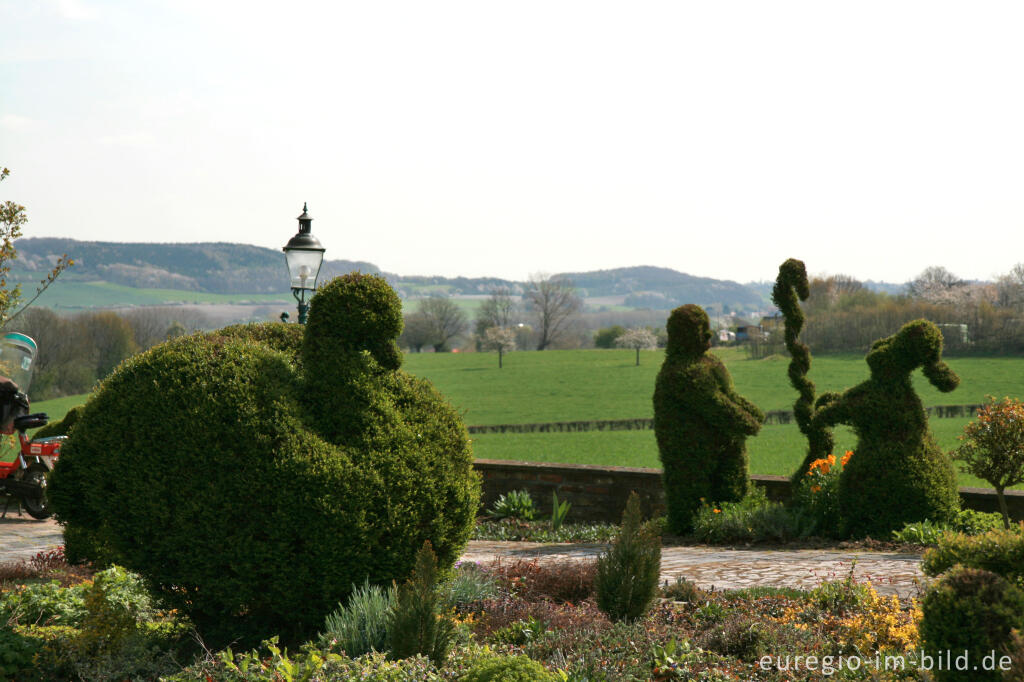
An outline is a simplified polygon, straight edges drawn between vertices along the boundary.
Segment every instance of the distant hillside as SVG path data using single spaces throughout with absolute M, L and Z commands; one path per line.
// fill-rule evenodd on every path
M 135 288 L 171 289 L 222 294 L 288 294 L 284 257 L 280 250 L 240 244 L 214 243 L 161 244 L 153 243 L 89 242 L 55 238 L 25 238 L 17 241 L 18 259 L 11 264 L 13 276 L 47 271 L 59 255 L 66 253 L 75 260 L 75 266 L 64 275 L 68 278 L 89 281 L 103 281 Z M 378 273 L 380 269 L 371 263 L 336 260 L 324 262 L 320 278 L 328 278 L 355 270 Z
M 58 287 L 66 287 L 77 281 L 137 289 L 168 290 L 221 295 L 280 295 L 289 298 L 283 253 L 279 250 L 241 244 L 219 243 L 185 243 L 181 244 L 93 242 L 54 238 L 25 238 L 17 241 L 18 257 L 12 264 L 12 277 L 30 283 L 48 270 L 59 256 L 66 253 L 75 260 L 75 266 L 62 275 Z M 642 266 L 560 275 L 572 280 L 585 296 L 593 298 L 614 297 L 634 308 L 670 309 L 683 303 L 720 304 L 735 309 L 756 308 L 762 305 L 762 298 L 754 291 L 735 282 L 693 276 L 665 268 Z M 332 260 L 324 262 L 320 282 L 354 270 L 382 274 L 404 299 L 435 295 L 460 296 L 485 296 L 497 288 L 507 288 L 517 295 L 523 292 L 525 283 L 495 278 L 478 278 L 400 275 L 382 272 L 375 264 L 357 261 Z
M 587 296 L 595 297 L 625 295 L 625 305 L 640 308 L 669 309 L 685 303 L 696 303 L 702 305 L 717 303 L 733 307 L 758 306 L 762 304 L 761 296 L 747 287 L 732 281 L 693 276 L 670 269 L 650 266 L 638 266 L 581 273 L 564 273 L 560 275 L 572 280 L 576 286 L 586 290 Z

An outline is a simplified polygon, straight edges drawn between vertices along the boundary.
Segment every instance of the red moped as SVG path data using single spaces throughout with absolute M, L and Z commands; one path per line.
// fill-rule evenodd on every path
M 35 342 L 28 336 L 18 333 L 6 333 L 0 337 L 0 400 L 0 459 L 8 459 L 12 450 L 16 453 L 12 461 L 0 461 L 0 493 L 9 496 L 3 510 L 5 517 L 12 497 L 35 519 L 47 519 L 52 513 L 46 498 L 47 475 L 52 470 L 60 452 L 60 448 L 66 436 L 29 439 L 25 432 L 46 425 L 49 417 L 43 413 L 29 414 L 29 401 L 25 391 L 30 381 L 32 364 L 37 348 Z

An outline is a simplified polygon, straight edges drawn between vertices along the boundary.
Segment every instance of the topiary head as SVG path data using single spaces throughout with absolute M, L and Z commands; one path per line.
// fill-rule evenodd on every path
M 309 320 L 305 332 L 305 344 L 308 351 L 331 354 L 368 351 L 381 366 L 387 369 L 398 369 L 401 364 L 401 355 L 396 342 L 403 325 L 400 298 L 382 277 L 354 272 L 332 280 L 320 288 L 310 302 Z
M 925 375 L 935 387 L 944 392 L 952 391 L 959 385 L 959 378 L 941 358 L 943 342 L 941 332 L 935 324 L 920 318 L 906 324 L 895 334 L 875 342 L 866 358 L 874 378 L 892 378 L 907 377 L 915 368 L 922 367 Z
M 701 355 L 711 347 L 711 335 L 709 319 L 706 313 L 700 306 L 693 304 L 687 304 L 674 309 L 671 313 L 667 323 L 667 331 L 668 335 L 667 350 L 668 354 L 695 357 Z

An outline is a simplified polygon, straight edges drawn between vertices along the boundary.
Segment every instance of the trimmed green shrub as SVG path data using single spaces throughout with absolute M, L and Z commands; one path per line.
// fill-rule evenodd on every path
M 61 420 L 49 423 L 45 426 L 39 429 L 33 434 L 32 438 L 42 438 L 63 435 L 67 435 L 72 427 L 79 420 L 84 406 L 79 405 L 70 409 Z
M 450 566 L 465 546 L 479 502 L 479 486 L 464 425 L 455 410 L 427 383 L 396 370 L 400 361 L 394 342 L 401 321 L 398 296 L 378 277 L 354 274 L 328 282 L 313 298 L 301 349 L 302 366 L 317 370 L 301 372 L 288 354 L 252 340 L 212 333 L 178 338 L 125 361 L 94 393 L 64 447 L 48 489 L 58 519 L 65 525 L 68 556 L 116 562 L 140 574 L 169 605 L 188 614 L 209 644 L 238 639 L 247 643 L 278 632 L 285 641 L 313 636 L 339 601 L 344 601 L 353 585 L 405 579 L 412 569 L 416 549 L 429 539 L 444 566 Z
M 738 502 L 725 502 L 716 508 L 703 502 L 694 519 L 693 535 L 697 541 L 713 544 L 765 541 L 784 542 L 806 535 L 805 530 L 812 526 L 810 519 L 799 511 L 786 507 L 780 502 L 768 500 L 762 488 L 754 486 L 748 495 Z
M 453 643 L 455 635 L 455 623 L 445 614 L 440 613 L 441 599 L 438 588 L 436 557 L 427 541 L 416 555 L 416 565 L 411 578 L 398 588 L 395 604 L 388 622 L 388 649 L 391 656 L 397 659 L 420 655 L 428 656 L 437 666 L 442 665 Z
M 922 562 L 922 571 L 928 576 L 936 576 L 958 565 L 990 571 L 1024 588 L 1024 536 L 1013 530 L 997 529 L 979 535 L 971 536 L 958 533 L 944 533 L 937 538 L 937 546 L 925 551 Z
M 815 385 L 807 377 L 811 364 L 810 348 L 798 339 L 805 318 L 799 302 L 808 298 L 810 291 L 805 264 L 798 259 L 788 259 L 781 265 L 772 293 L 772 299 L 784 317 L 786 347 L 792 358 L 788 371 L 790 382 L 799 394 L 794 406 L 794 416 L 801 433 L 808 439 L 808 450 L 802 463 L 794 473 L 792 479 L 794 486 L 800 482 L 813 461 L 824 458 L 832 452 L 834 443 L 831 430 L 813 421 L 815 406 Z
M 988 571 L 958 566 L 943 576 L 928 589 L 922 601 L 922 618 L 919 628 L 922 653 L 933 657 L 944 656 L 950 651 L 953 658 L 966 654 L 966 670 L 934 669 L 936 680 L 962 680 L 970 682 L 1003 679 L 1000 670 L 984 670 L 983 660 L 994 653 L 997 659 L 1011 639 L 1011 630 L 1024 626 L 1024 594 L 1005 579 Z
M 639 497 L 634 491 L 628 499 L 622 522 L 621 531 L 606 553 L 598 559 L 595 588 L 598 607 L 613 621 L 634 621 L 644 615 L 657 595 L 660 572 L 661 546 L 656 524 L 650 521 L 645 524 L 642 520 Z
M 523 655 L 513 657 L 502 657 L 487 659 L 475 665 L 460 678 L 461 682 L 556 682 L 562 678 L 558 674 L 548 671 L 538 662 Z
M 718 358 L 706 352 L 710 347 L 711 332 L 706 312 L 697 305 L 690 304 L 674 309 L 667 322 L 668 342 L 665 359 L 656 381 L 654 396 L 654 425 L 663 471 L 663 479 L 670 530 L 683 535 L 691 529 L 694 514 L 702 498 L 716 502 L 737 501 L 748 491 L 749 481 L 745 437 L 758 432 L 765 416 L 756 406 L 734 392 L 730 374 Z
M 259 343 L 281 352 L 288 356 L 290 360 L 300 366 L 304 327 L 300 325 L 277 322 L 267 322 L 263 323 L 252 323 L 231 325 L 218 330 L 218 334 L 231 338 Z
M 850 424 L 859 436 L 854 455 L 845 466 L 840 480 L 838 500 L 840 514 L 845 533 L 857 537 L 887 538 L 906 523 L 930 519 L 937 522 L 952 522 L 960 508 L 954 469 L 950 460 L 936 444 L 928 429 L 927 414 L 911 383 L 911 373 L 919 366 L 934 386 L 944 392 L 953 391 L 960 379 L 941 359 L 942 335 L 934 324 L 923 319 L 907 323 L 894 335 L 875 342 L 866 358 L 871 374 L 870 379 L 842 393 L 822 396 L 814 421 L 819 425 Z

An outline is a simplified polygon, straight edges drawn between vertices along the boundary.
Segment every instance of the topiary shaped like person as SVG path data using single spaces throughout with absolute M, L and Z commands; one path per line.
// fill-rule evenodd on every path
M 829 393 L 822 396 L 814 420 L 816 426 L 851 425 L 858 438 L 854 454 L 844 468 L 839 485 L 839 511 L 846 534 L 858 537 L 886 538 L 906 523 L 928 519 L 939 522 L 952 520 L 959 510 L 959 497 L 952 463 L 935 442 L 928 428 L 926 412 L 911 383 L 911 373 L 919 366 L 933 386 L 944 392 L 953 391 L 959 383 L 959 377 L 941 360 L 942 338 L 940 330 L 930 321 L 919 319 L 906 324 L 896 334 L 875 342 L 866 357 L 871 378 L 841 394 Z
M 707 314 L 700 306 L 690 304 L 674 309 L 667 322 L 668 341 L 665 359 L 656 381 L 654 396 L 654 424 L 662 465 L 669 526 L 673 532 L 682 534 L 691 530 L 694 513 L 703 499 L 715 502 L 740 500 L 747 491 L 749 482 L 745 438 L 759 431 L 764 415 L 756 406 L 735 392 L 728 371 L 718 358 L 706 352 L 710 347 L 711 333 Z
M 400 300 L 382 278 L 356 273 L 330 281 L 312 298 L 308 325 L 251 325 L 175 339 L 125 361 L 94 393 L 71 432 L 51 479 L 51 500 L 65 531 L 68 555 L 104 563 L 115 562 L 141 574 L 167 604 L 188 614 L 206 640 L 219 645 L 235 639 L 250 645 L 274 633 L 293 643 L 311 637 L 354 586 L 367 580 L 382 585 L 409 576 L 417 549 L 429 540 L 443 565 L 451 565 L 466 544 L 479 503 L 479 487 L 466 430 L 455 409 L 426 382 L 402 373 L 395 341 L 401 327 Z

